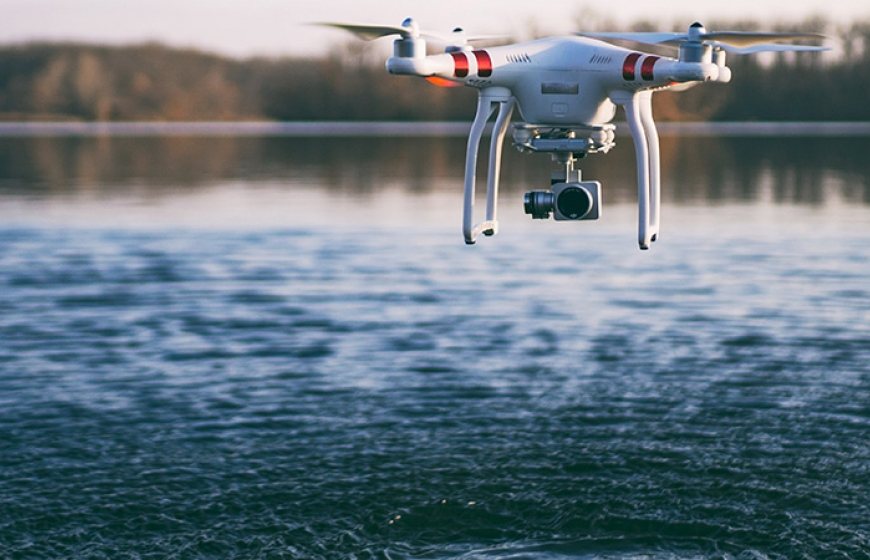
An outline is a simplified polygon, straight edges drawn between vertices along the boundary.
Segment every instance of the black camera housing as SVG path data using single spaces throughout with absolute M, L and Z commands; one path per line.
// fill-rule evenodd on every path
M 526 193 L 524 197 L 524 211 L 535 219 L 548 219 L 552 213 L 555 220 L 560 221 L 597 220 L 601 215 L 601 184 L 597 181 L 578 181 L 552 184 L 551 191 L 531 191 Z

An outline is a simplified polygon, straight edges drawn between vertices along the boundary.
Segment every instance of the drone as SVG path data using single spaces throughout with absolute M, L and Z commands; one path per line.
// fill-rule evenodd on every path
M 826 47 L 792 43 L 796 41 L 821 41 L 825 36 L 809 33 L 709 31 L 699 22 L 691 24 L 685 32 L 602 32 L 553 37 L 482 49 L 473 48 L 473 43 L 494 38 L 469 36 L 459 27 L 447 35 L 421 31 L 415 19 L 407 18 L 399 25 L 366 25 L 342 23 L 319 24 L 343 29 L 367 40 L 395 35 L 392 54 L 385 63 L 389 74 L 422 77 L 439 86 L 467 86 L 479 90 L 477 109 L 468 137 L 464 181 L 463 234 L 466 244 L 474 244 L 481 234 L 489 237 L 498 233 L 497 206 L 502 147 L 515 110 L 523 121 L 512 125 L 512 142 L 523 153 L 548 153 L 561 169 L 551 177 L 550 189 L 524 193 L 524 211 L 534 219 L 595 220 L 601 216 L 602 194 L 600 181 L 583 181 L 575 162 L 589 154 L 609 152 L 615 145 L 614 119 L 617 106 L 622 106 L 633 141 L 637 168 L 639 249 L 646 250 L 659 236 L 661 197 L 660 147 L 652 110 L 652 94 L 666 90 L 682 91 L 704 82 L 728 83 L 733 77 L 725 56 L 767 52 L 822 51 Z M 478 154 L 483 133 L 492 115 L 496 114 L 490 140 L 484 221 L 475 222 L 475 197 Z M 678 48 L 676 59 L 618 46 L 613 41 Z M 427 55 L 427 39 L 447 44 L 443 53 Z

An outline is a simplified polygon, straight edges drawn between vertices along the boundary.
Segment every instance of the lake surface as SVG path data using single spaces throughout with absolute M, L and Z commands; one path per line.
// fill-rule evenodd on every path
M 604 217 L 597 223 L 533 222 L 522 213 L 522 192 L 548 182 L 549 159 L 506 151 L 500 235 L 465 247 L 459 229 L 464 142 L 461 138 L 130 135 L 37 135 L 0 137 L 0 558 L 459 558 L 466 559 L 731 558 L 870 558 L 870 137 L 663 137 L 664 205 L 661 239 L 647 252 L 637 251 L 633 149 L 624 134 L 613 153 L 584 160 L 584 177 L 604 183 Z

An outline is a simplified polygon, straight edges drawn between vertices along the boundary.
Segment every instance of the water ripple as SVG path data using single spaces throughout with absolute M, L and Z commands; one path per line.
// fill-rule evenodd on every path
M 534 236 L 513 240 L 496 252 L 465 252 L 450 235 L 418 234 L 432 257 L 420 260 L 413 250 L 396 250 L 392 234 L 373 232 L 147 233 L 18 231 L 0 235 L 0 547 L 10 557 L 140 557 L 433 558 L 724 558 L 865 557 L 870 547 L 870 448 L 870 343 L 865 260 L 837 260 L 826 245 L 808 245 L 800 268 L 780 258 L 778 244 L 754 243 L 749 251 L 711 236 L 704 244 L 674 239 L 657 254 L 656 266 L 607 246 L 581 266 L 558 263 L 570 241 L 542 244 Z M 704 276 L 708 270 L 741 270 L 726 282 Z

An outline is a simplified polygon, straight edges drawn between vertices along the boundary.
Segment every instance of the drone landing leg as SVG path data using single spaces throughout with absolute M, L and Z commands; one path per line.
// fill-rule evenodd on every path
M 620 100 L 624 108 L 635 148 L 638 184 L 638 198 L 639 220 L 638 241 L 641 250 L 648 250 L 651 242 L 650 219 L 650 153 L 649 144 L 642 120 L 642 97 L 644 93 L 631 95 L 628 99 Z
M 661 192 L 660 149 L 658 135 L 652 112 L 652 91 L 637 93 L 640 103 L 640 114 L 648 146 L 650 191 L 650 231 L 651 241 L 656 241 L 659 233 L 660 220 Z
M 492 113 L 493 109 L 492 102 L 481 94 L 479 98 L 476 115 L 469 134 L 467 146 L 465 174 L 464 195 L 463 232 L 466 244 L 474 244 L 477 236 L 473 222 L 474 216 L 475 189 L 477 158 L 481 137 L 487 121 Z
M 484 235 L 490 236 L 496 234 L 498 229 L 497 214 L 497 203 L 503 142 L 513 112 L 514 104 L 513 99 L 505 102 L 499 102 L 499 110 L 492 133 L 490 145 L 488 177 L 487 178 L 487 194 L 486 221 L 491 227 L 483 230 Z
M 479 234 L 493 235 L 497 230 L 497 224 L 495 220 L 501 145 L 512 112 L 513 102 L 509 90 L 502 88 L 489 88 L 481 91 L 478 102 L 477 111 L 469 135 L 467 147 L 464 190 L 463 233 L 466 244 L 474 244 Z M 481 139 L 486 123 L 493 112 L 496 104 L 500 106 L 490 151 L 489 174 L 487 184 L 487 212 L 486 221 L 476 225 L 474 223 L 475 186 L 476 180 L 477 158 Z

